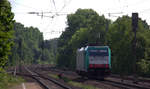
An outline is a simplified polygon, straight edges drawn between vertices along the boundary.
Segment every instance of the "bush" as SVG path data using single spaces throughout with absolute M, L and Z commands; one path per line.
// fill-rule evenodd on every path
M 0 68 L 0 89 L 7 89 L 11 86 L 15 84 L 16 84 L 20 83 L 24 81 L 21 77 L 15 77 L 6 73 L 3 69 Z
M 150 74 L 150 61 L 148 61 L 145 59 L 140 59 L 142 60 L 137 63 L 139 69 L 138 72 L 143 75 L 145 76 Z

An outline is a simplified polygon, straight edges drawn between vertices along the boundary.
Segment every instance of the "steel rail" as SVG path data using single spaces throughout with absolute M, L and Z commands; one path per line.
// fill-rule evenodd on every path
M 41 79 L 44 79 L 54 83 L 57 85 L 65 89 L 73 89 L 71 87 L 67 86 L 59 82 L 59 81 L 56 81 L 57 80 L 51 79 L 51 78 L 45 77 L 42 75 L 36 72 L 34 72 L 30 70 L 27 67 L 24 66 L 24 69 L 29 72 L 30 74 L 17 73 L 18 75 L 22 75 L 22 76 L 28 76 L 28 77 L 32 77 L 34 79 L 43 86 L 45 89 L 52 89 L 50 87 L 48 87 L 48 85 L 46 85 Z M 40 79 L 40 78 L 42 78 Z

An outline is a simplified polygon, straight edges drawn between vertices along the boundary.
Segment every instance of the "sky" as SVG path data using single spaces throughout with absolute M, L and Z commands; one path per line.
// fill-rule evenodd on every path
M 11 4 L 12 8 L 12 13 L 13 11 L 15 15 L 14 20 L 23 24 L 27 27 L 31 26 L 39 28 L 40 31 L 43 32 L 44 38 L 46 40 L 56 38 L 58 38 L 65 29 L 67 27 L 66 22 L 67 24 L 67 20 L 66 18 L 67 14 L 75 13 L 76 10 L 80 8 L 83 9 L 92 9 L 96 11 L 99 15 L 103 15 L 107 18 L 112 19 L 110 20 L 115 21 L 117 18 L 122 16 L 125 15 L 131 16 L 133 12 L 137 12 L 139 13 L 139 17 L 143 19 L 141 20 L 146 20 L 149 25 L 150 23 L 150 0 L 9 0 Z

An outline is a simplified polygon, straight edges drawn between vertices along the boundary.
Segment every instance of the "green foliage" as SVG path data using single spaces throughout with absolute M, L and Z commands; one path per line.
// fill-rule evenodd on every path
M 57 60 L 58 66 L 63 66 L 71 68 L 75 68 L 75 57 L 77 48 L 79 48 L 87 45 L 91 43 L 100 43 L 100 45 L 104 45 L 105 39 L 106 30 L 105 29 L 105 24 L 107 20 L 103 17 L 105 16 L 99 16 L 96 12 L 91 9 L 78 9 L 75 14 L 71 14 L 67 16 L 67 22 L 68 26 L 64 32 L 63 32 L 58 41 L 58 51 Z M 99 39 L 99 33 L 101 39 Z
M 30 27 L 25 27 L 20 23 L 15 23 L 14 25 L 15 35 L 14 40 L 14 44 L 12 50 L 12 54 L 9 58 L 9 65 L 17 65 L 23 61 L 24 63 L 29 64 L 55 64 L 56 60 L 55 59 L 57 58 L 55 58 L 57 50 L 57 39 L 45 40 L 44 42 L 43 37 L 43 35 L 39 30 L 38 28 Z
M 44 61 L 48 64 L 56 64 L 56 60 L 57 46 L 57 38 L 49 40 L 46 40 L 44 41 L 43 46 L 42 55 L 43 53 L 42 60 L 43 61 Z
M 125 16 L 126 17 L 119 18 L 111 25 L 109 30 L 107 34 L 107 42 L 108 42 L 107 44 L 111 47 L 112 55 L 112 67 L 114 72 L 122 72 L 127 73 L 132 71 L 132 67 L 131 69 L 133 63 L 132 56 L 132 39 L 133 37 L 131 25 L 131 20 L 130 18 Z M 130 69 L 128 69 L 129 67 L 130 65 Z M 128 60 L 129 59 L 131 60 Z
M 10 58 L 9 63 L 9 64 L 13 65 L 15 64 L 19 64 L 19 62 L 23 61 L 28 64 L 34 63 L 38 63 L 38 60 L 42 59 L 41 58 L 42 49 L 41 47 L 43 40 L 43 36 L 41 32 L 36 28 L 30 27 L 25 27 L 21 24 L 19 23 L 15 23 L 14 26 L 15 34 L 14 41 L 14 45 L 12 49 L 12 55 L 8 58 Z
M 11 75 L 8 75 L 4 70 L 0 69 L 0 89 L 8 89 L 10 86 L 24 82 L 24 80 L 20 77 L 15 77 Z
M 90 36 L 89 33 L 90 35 L 90 30 L 89 30 L 86 28 L 81 28 L 77 31 L 76 32 L 72 37 L 73 38 L 69 41 L 69 45 L 73 46 L 71 47 L 75 49 L 76 49 L 87 45 L 90 39 L 89 36 Z
M 137 33 L 136 52 L 136 59 L 134 59 L 133 52 L 133 42 L 134 34 L 132 30 L 132 26 L 131 21 L 132 21 L 131 17 L 127 16 L 119 17 L 115 22 L 111 23 L 111 21 L 104 18 L 104 16 L 100 16 L 94 11 L 90 9 L 78 9 L 75 14 L 71 14 L 67 16 L 68 26 L 64 32 L 63 32 L 58 41 L 58 47 L 57 62 L 58 66 L 64 66 L 68 68 L 74 68 L 75 66 L 76 60 L 75 62 L 77 48 L 84 47 L 89 44 L 92 43 L 97 43 L 100 45 L 106 45 L 110 46 L 112 53 L 112 72 L 114 73 L 125 74 L 129 74 L 133 73 L 133 69 L 136 63 L 138 66 L 137 72 L 140 73 L 149 74 L 150 50 L 150 32 L 148 24 L 140 18 L 139 17 Z M 100 37 L 99 35 L 100 32 Z
M 147 51 L 145 49 L 149 48 L 150 46 L 145 46 L 149 44 L 146 40 L 150 39 L 145 35 L 145 31 L 147 34 L 148 30 L 148 29 L 145 28 L 142 21 L 140 20 L 139 20 L 137 32 L 137 36 L 136 51 L 136 61 L 133 57 L 133 45 L 132 47 L 133 42 L 133 38 L 134 36 L 131 25 L 131 18 L 127 16 L 123 16 L 122 18 L 118 18 L 111 26 L 107 35 L 107 40 L 108 38 L 107 44 L 111 47 L 112 53 L 112 70 L 114 73 L 129 74 L 133 73 L 133 69 L 136 63 L 134 62 L 137 61 L 137 62 L 139 61 L 146 58 L 145 54 L 147 54 Z
M 11 13 L 11 8 L 10 3 L 6 0 L 1 0 L 0 3 L 0 68 L 3 67 L 4 67 L 8 60 L 8 56 L 10 53 L 11 47 L 13 43 L 12 41 L 13 35 L 13 21 L 14 23 L 13 18 L 14 16 L 12 12 Z
M 137 63 L 139 68 L 140 72 L 148 75 L 149 73 L 150 75 L 150 61 L 148 61 L 144 59 L 141 60 Z
M 11 11 L 11 7 L 9 2 L 6 0 L 0 0 L 0 89 L 4 89 L 8 88 L 9 85 L 13 83 L 21 82 L 22 81 L 18 80 L 15 78 L 9 75 L 5 72 L 3 68 L 5 67 L 8 61 L 8 57 L 11 53 L 11 48 L 13 44 L 13 31 L 14 33 L 13 28 L 14 19 L 13 21 L 14 14 Z

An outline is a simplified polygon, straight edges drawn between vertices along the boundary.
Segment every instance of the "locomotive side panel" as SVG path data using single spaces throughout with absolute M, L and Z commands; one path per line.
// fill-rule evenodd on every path
M 84 59 L 85 57 L 85 53 L 84 55 L 85 51 L 80 49 L 78 50 L 77 51 L 76 65 L 76 70 L 79 71 L 85 71 L 85 69 L 84 65 L 85 61 Z

